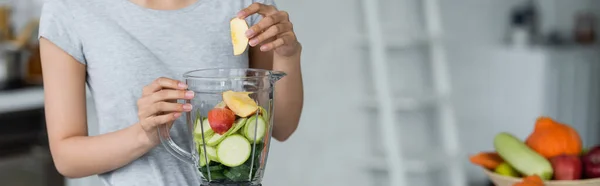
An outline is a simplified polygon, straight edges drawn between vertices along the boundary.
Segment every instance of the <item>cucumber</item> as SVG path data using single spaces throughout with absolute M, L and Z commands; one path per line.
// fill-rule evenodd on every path
M 194 135 L 193 139 L 196 144 L 201 146 L 202 144 L 203 146 L 204 142 L 208 142 L 208 140 L 215 134 L 209 134 L 211 135 L 206 135 L 204 136 L 204 140 L 203 140 L 201 135 Z
M 214 135 L 210 137 L 207 141 L 207 145 L 210 146 L 217 146 L 221 141 L 225 139 L 226 135 L 221 135 L 217 133 L 214 134 Z
M 200 146 L 199 149 L 202 155 L 205 147 L 206 149 L 206 153 L 211 161 L 219 162 L 217 155 L 216 148 L 211 146 L 207 146 L 209 145 L 205 146 Z
M 495 149 L 502 158 L 515 169 L 522 174 L 526 176 L 538 175 L 544 180 L 550 180 L 553 175 L 553 169 L 550 162 L 545 158 L 530 148 L 523 142 L 512 135 L 508 133 L 503 132 L 496 135 L 494 139 L 494 145 Z
M 246 124 L 247 118 L 238 118 L 233 125 L 227 132 L 222 135 L 215 133 L 210 137 L 212 138 L 208 138 L 207 145 L 212 146 L 216 146 L 226 137 L 236 132 Z
M 263 107 L 259 106 L 260 115 L 262 116 L 265 121 L 269 121 L 269 115 L 267 111 Z
M 247 122 L 243 130 L 243 133 L 246 138 L 250 141 L 254 143 L 261 142 L 265 134 L 267 125 L 265 121 L 262 117 L 258 117 L 255 115 L 251 117 L 250 117 Z M 255 130 L 256 132 L 256 141 L 254 137 L 255 135 Z
M 206 164 L 211 162 L 210 158 L 209 157 L 207 162 L 206 159 L 206 158 L 204 153 L 202 152 L 200 152 L 199 161 L 199 166 L 201 166 L 201 167 L 206 165 Z
M 250 144 L 243 136 L 236 134 L 227 137 L 218 145 L 217 150 L 217 156 L 221 163 L 226 166 L 231 167 L 235 167 L 244 164 L 249 158 L 251 153 L 251 149 Z
M 247 119 L 248 118 L 240 118 L 238 119 L 237 119 L 233 126 L 230 130 L 227 131 L 225 135 L 227 135 L 227 136 L 235 133 L 244 126 L 245 126 Z
M 204 118 L 202 122 L 200 122 L 200 118 L 199 117 L 196 121 L 194 132 L 194 137 L 199 139 L 202 139 L 202 134 L 204 134 L 205 138 L 209 139 L 208 138 L 207 136 L 211 136 L 215 133 L 214 132 L 210 126 L 210 125 L 207 118 Z M 201 141 L 203 140 L 199 140 Z

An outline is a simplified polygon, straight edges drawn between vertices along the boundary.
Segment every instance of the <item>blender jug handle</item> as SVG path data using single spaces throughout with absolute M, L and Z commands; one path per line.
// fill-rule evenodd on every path
M 176 144 L 172 139 L 169 132 L 169 128 L 165 125 L 160 125 L 158 128 L 158 133 L 161 143 L 167 151 L 178 159 L 187 163 L 191 164 L 195 164 L 197 162 L 196 161 L 192 153 L 185 150 Z

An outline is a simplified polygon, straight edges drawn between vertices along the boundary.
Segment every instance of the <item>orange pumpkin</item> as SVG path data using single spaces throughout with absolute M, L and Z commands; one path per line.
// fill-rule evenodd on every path
M 575 129 L 567 125 L 558 122 L 549 117 L 541 117 L 537 119 L 534 130 L 526 140 L 526 144 L 531 148 L 546 158 L 551 158 L 560 155 L 579 155 L 582 150 L 582 142 L 579 134 Z

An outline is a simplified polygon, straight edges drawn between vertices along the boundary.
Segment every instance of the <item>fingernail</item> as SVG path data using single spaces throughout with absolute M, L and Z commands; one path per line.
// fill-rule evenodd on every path
M 254 35 L 254 31 L 251 29 L 250 29 L 246 31 L 246 36 L 248 37 L 252 37 Z
M 251 46 L 255 46 L 258 42 L 258 40 L 257 39 L 253 39 L 249 41 L 249 43 Z
M 261 51 L 265 51 L 269 49 L 269 47 L 265 45 L 261 46 L 260 49 Z
M 192 91 L 188 91 L 185 93 L 185 97 L 188 98 L 193 98 L 194 96 L 194 92 Z
M 191 111 L 192 109 L 192 105 L 190 104 L 184 104 L 183 107 L 184 110 L 187 111 Z
M 243 11 L 241 11 L 237 13 L 237 17 L 240 18 L 241 18 L 245 15 Z
M 178 85 L 180 88 L 187 88 L 187 85 L 185 83 L 181 82 L 179 82 Z
M 181 116 L 181 113 L 175 113 L 173 114 L 175 118 L 177 118 Z

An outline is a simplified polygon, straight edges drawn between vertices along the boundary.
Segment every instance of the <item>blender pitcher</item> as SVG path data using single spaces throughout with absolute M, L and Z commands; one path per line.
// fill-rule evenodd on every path
M 195 97 L 187 102 L 193 105 L 193 110 L 185 114 L 187 126 L 187 135 L 179 136 L 187 138 L 193 147 L 187 148 L 180 148 L 169 135 L 169 129 L 164 125 L 159 128 L 159 134 L 161 142 L 170 153 L 182 161 L 196 165 L 203 186 L 214 185 L 259 186 L 261 184 L 268 154 L 273 124 L 273 105 L 274 83 L 287 74 L 281 72 L 257 69 L 239 68 L 219 68 L 217 69 L 203 69 L 186 72 L 183 76 L 190 90 L 195 92 Z M 191 153 L 183 149 L 192 149 Z

